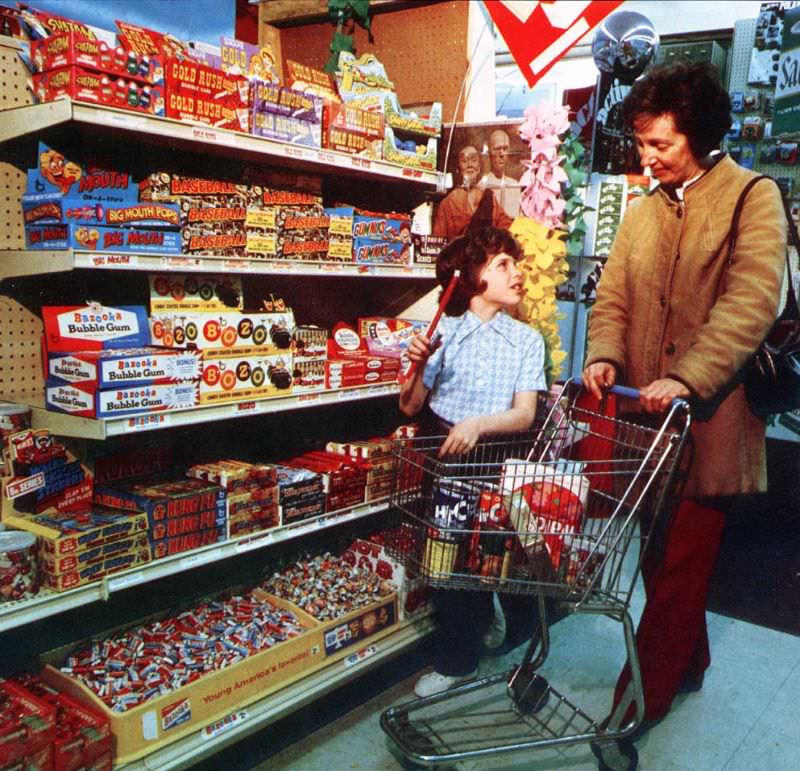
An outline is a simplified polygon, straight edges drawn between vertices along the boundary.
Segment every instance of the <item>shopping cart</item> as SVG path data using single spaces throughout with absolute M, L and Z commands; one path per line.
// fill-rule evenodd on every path
M 388 550 L 413 573 L 435 588 L 538 595 L 539 621 L 520 663 L 510 671 L 466 682 L 447 691 L 387 709 L 381 716 L 381 726 L 407 760 L 425 767 L 523 750 L 591 742 L 596 754 L 637 730 L 643 719 L 645 702 L 629 604 L 641 567 L 641 560 L 659 517 L 673 500 L 690 423 L 689 407 L 679 399 L 657 421 L 638 410 L 638 390 L 615 387 L 601 408 L 585 409 L 588 397 L 578 381 L 566 383 L 536 431 L 488 438 L 466 455 L 441 458 L 437 455 L 444 437 L 424 437 L 398 442 Z M 622 624 L 636 707 L 633 719 L 617 726 L 591 716 L 536 673 L 550 652 L 544 598 L 556 600 L 566 612 L 603 614 Z

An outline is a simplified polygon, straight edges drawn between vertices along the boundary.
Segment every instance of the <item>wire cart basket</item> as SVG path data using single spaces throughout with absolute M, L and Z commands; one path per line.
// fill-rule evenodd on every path
M 381 726 L 407 760 L 425 767 L 505 753 L 586 742 L 598 753 L 637 730 L 644 717 L 644 698 L 630 604 L 644 552 L 662 512 L 672 504 L 691 418 L 687 404 L 677 399 L 664 416 L 645 415 L 638 408 L 638 391 L 615 386 L 600 408 L 587 409 L 588 397 L 578 381 L 565 384 L 537 430 L 518 434 L 488 437 L 467 454 L 442 458 L 437 453 L 445 437 L 422 437 L 398 442 L 395 452 L 396 474 L 391 500 L 392 523 L 386 547 L 409 571 L 434 588 L 538 595 L 539 622 L 519 665 L 508 671 L 464 683 L 443 692 L 387 709 L 381 716 Z M 622 624 L 635 702 L 635 716 L 624 725 L 614 725 L 588 714 L 536 673 L 549 653 L 549 639 L 544 598 L 553 598 L 566 612 L 603 614 Z

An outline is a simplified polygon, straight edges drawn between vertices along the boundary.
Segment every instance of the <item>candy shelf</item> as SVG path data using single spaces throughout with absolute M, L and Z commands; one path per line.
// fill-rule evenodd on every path
M 271 160 L 281 167 L 322 174 L 375 179 L 444 190 L 444 178 L 442 174 L 386 162 L 367 159 L 344 153 L 284 143 L 233 131 L 198 125 L 64 99 L 46 103 L 23 106 L 5 110 L 0 125 L 0 143 L 56 130 L 69 132 L 90 130 L 97 135 L 104 133 L 113 134 L 115 141 L 144 142 L 153 145 L 166 145 L 173 149 L 188 149 L 196 151 L 213 152 L 215 156 L 255 161 Z
M 227 717 L 153 752 L 141 760 L 117 768 L 126 771 L 162 771 L 187 768 L 306 705 L 362 674 L 408 650 L 433 630 L 433 623 L 430 616 L 410 620 L 401 621 L 396 631 L 341 660 L 315 672 L 259 701 L 237 710 Z
M 242 554 L 308 535 L 312 533 L 366 517 L 386 510 L 388 505 L 384 499 L 321 515 L 318 517 L 204 547 L 157 560 L 143 566 L 111 575 L 101 581 L 63 592 L 42 591 L 39 595 L 29 600 L 0 603 L 0 632 L 25 625 L 72 609 L 76 607 L 108 599 L 111 594 L 137 585 L 154 581 L 201 566 L 235 557 Z
M 235 402 L 201 407 L 185 410 L 148 413 L 126 417 L 95 420 L 46 410 L 41 404 L 31 404 L 33 428 L 46 428 L 56 435 L 86 439 L 103 440 L 113 436 L 180 426 L 189 426 L 216 421 L 363 400 L 399 394 L 399 386 L 393 383 L 378 384 L 311 393 L 296 394 L 253 401 Z
M 212 273 L 217 272 L 258 275 L 313 276 L 426 279 L 431 280 L 436 277 L 433 265 L 379 265 L 336 262 L 301 262 L 275 261 L 145 254 L 116 254 L 68 249 L 48 251 L 24 250 L 0 250 L 0 279 L 68 271 L 80 268 L 98 270 L 133 270 L 157 272 L 195 272 Z

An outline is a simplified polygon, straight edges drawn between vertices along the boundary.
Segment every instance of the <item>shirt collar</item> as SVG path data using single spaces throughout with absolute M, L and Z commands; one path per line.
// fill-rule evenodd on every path
M 509 344 L 516 345 L 515 324 L 513 319 L 504 311 L 500 311 L 486 322 L 482 322 L 479 317 L 468 309 L 460 318 L 454 339 L 460 342 L 484 326 L 503 337 Z

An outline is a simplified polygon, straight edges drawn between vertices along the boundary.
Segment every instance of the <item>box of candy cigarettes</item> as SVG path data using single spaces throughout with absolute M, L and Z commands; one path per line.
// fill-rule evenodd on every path
M 95 502 L 119 509 L 144 512 L 150 526 L 162 521 L 213 510 L 218 521 L 224 521 L 226 509 L 226 491 L 221 487 L 205 480 L 188 477 L 178 477 L 161 480 L 125 481 L 95 486 Z M 206 523 L 205 527 L 211 527 L 214 523 Z
M 34 224 L 26 225 L 24 229 L 26 248 L 33 250 L 57 250 L 70 249 L 119 253 L 150 253 L 172 255 L 181 254 L 181 234 L 178 230 L 153 229 L 134 227 L 109 227 L 98 225 L 87 225 L 70 222 L 38 225 Z
M 75 30 L 54 33 L 48 37 L 30 41 L 30 59 L 34 72 L 42 72 L 67 66 L 75 65 L 156 85 L 163 83 L 163 65 L 158 57 L 138 54 L 120 47 L 114 48 L 99 38 L 92 39 Z
M 173 741 L 198 730 L 303 677 L 328 663 L 319 635 L 312 633 L 319 625 L 314 618 L 287 601 L 258 592 L 212 599 L 183 610 L 144 619 L 104 640 L 86 640 L 48 654 L 48 663 L 41 675 L 44 680 L 108 718 L 115 745 L 115 763 L 123 765 L 136 760 Z M 151 668 L 152 657 L 144 660 L 139 652 L 143 640 L 179 662 L 170 668 L 169 676 Z M 176 625 L 187 625 L 210 643 L 199 654 L 197 646 L 176 630 Z M 116 651 L 113 660 L 104 652 L 110 645 Z M 229 639 L 231 634 L 247 642 L 237 643 Z M 220 618 L 227 632 L 220 632 Z M 181 662 L 193 661 L 191 668 Z
M 102 544 L 94 545 L 66 554 L 55 554 L 46 545 L 47 541 L 40 541 L 38 553 L 39 564 L 41 568 L 51 574 L 58 574 L 76 571 L 102 562 L 113 556 L 124 554 L 137 554 L 140 562 L 147 562 L 150 558 L 149 542 L 147 533 L 139 533 L 113 539 Z
M 103 306 L 96 303 L 80 306 L 43 306 L 41 310 L 44 330 L 44 347 L 49 352 L 68 352 L 113 349 L 135 348 L 150 345 L 147 312 L 143 306 Z
M 435 265 L 438 256 L 441 251 L 448 243 L 448 239 L 442 236 L 424 235 L 415 234 L 412 234 L 412 244 L 413 260 L 414 264 Z
M 384 383 L 389 384 L 395 384 L 397 377 L 397 372 L 392 372 L 386 373 L 373 371 L 364 373 L 350 374 L 331 374 L 326 372 L 326 389 L 336 390 L 346 388 L 351 388 Z
M 147 533 L 147 516 L 141 512 L 121 511 L 99 506 L 94 506 L 78 512 L 48 513 L 33 515 L 12 514 L 8 516 L 4 513 L 4 521 L 8 526 L 31 532 L 38 537 L 39 554 L 47 558 L 79 553 L 88 549 L 142 533 Z
M 213 358 L 213 354 L 207 352 L 204 358 L 203 373 L 199 384 L 200 404 L 212 404 L 230 401 L 245 401 L 289 394 L 292 390 L 292 365 L 291 352 L 266 355 L 251 355 L 234 358 Z
M 33 92 L 38 102 L 48 102 L 60 98 L 67 97 L 80 101 L 141 112 L 157 116 L 165 116 L 165 103 L 163 87 L 148 84 L 140 81 L 106 73 L 80 66 L 72 65 L 39 73 L 33 75 Z
M 325 359 L 313 359 L 299 360 L 295 359 L 292 371 L 292 389 L 293 393 L 314 393 L 325 389 Z
M 301 468 L 294 468 L 284 465 L 278 464 L 276 468 L 278 485 L 280 489 L 280 503 L 299 497 L 323 493 L 322 482 L 320 475 L 307 469 Z
M 311 325 L 297 325 L 293 334 L 294 362 L 318 361 L 327 359 L 327 349 L 328 329 Z
M 271 507 L 266 507 L 252 514 L 246 513 L 240 516 L 238 515 L 228 522 L 228 538 L 236 538 L 267 530 L 276 527 L 280 525 L 280 516 L 278 506 Z
M 149 320 L 152 344 L 169 348 L 181 348 L 192 347 L 198 350 L 214 352 L 216 358 L 228 358 L 251 354 L 260 356 L 278 354 L 290 357 L 295 318 L 291 309 L 270 313 L 233 311 L 200 313 L 164 312 L 151 315 Z
M 157 348 L 115 349 L 101 351 L 81 351 L 61 353 L 47 352 L 47 385 L 68 384 L 81 385 L 94 390 L 113 388 L 122 385 L 131 386 L 170 383 L 199 378 L 202 370 L 201 355 L 198 351 L 184 350 L 167 350 Z
M 325 513 L 326 509 L 326 495 L 321 492 L 293 499 L 289 502 L 281 502 L 280 509 L 281 525 L 285 526 L 295 522 L 312 518 L 319 516 Z
M 102 419 L 140 414 L 188 409 L 199 406 L 199 390 L 197 380 L 188 382 L 117 386 L 109 389 L 97 390 L 90 386 L 70 384 L 52 385 L 45 388 L 45 409 L 81 417 Z
M 125 227 L 130 226 L 178 229 L 181 223 L 180 212 L 178 205 L 167 203 L 104 204 L 100 202 L 90 203 L 77 196 L 66 196 L 56 193 L 47 197 L 39 195 L 31 196 L 23 194 L 22 199 L 23 219 L 26 224 L 47 224 L 72 222 L 78 224 L 103 225 L 113 227 Z
M 164 311 L 200 311 L 204 312 L 242 310 L 243 306 L 243 290 L 241 277 L 221 274 L 187 274 L 166 273 L 164 274 L 148 274 L 150 293 L 149 307 L 152 314 Z

